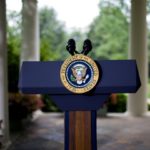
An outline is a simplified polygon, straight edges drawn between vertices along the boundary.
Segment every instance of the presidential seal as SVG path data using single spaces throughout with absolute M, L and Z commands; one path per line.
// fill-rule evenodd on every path
M 95 62 L 89 57 L 82 54 L 76 54 L 72 56 L 71 56 L 65 60 L 61 67 L 60 74 L 61 81 L 66 88 L 70 91 L 74 93 L 80 94 L 88 92 L 93 89 L 96 85 L 98 81 L 99 77 L 99 70 Z

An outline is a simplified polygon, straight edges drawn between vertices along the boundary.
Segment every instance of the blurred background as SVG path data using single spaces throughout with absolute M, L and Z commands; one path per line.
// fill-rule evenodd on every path
M 84 0 L 80 2 L 76 1 L 70 1 L 66 0 L 62 2 L 58 1 L 54 1 L 50 2 L 45 0 L 46 1 L 39 1 L 38 3 L 39 7 L 38 11 L 39 19 L 39 35 L 40 41 L 39 46 L 40 56 L 40 60 L 42 61 L 65 60 L 69 55 L 65 48 L 68 38 L 74 38 L 77 42 L 77 49 L 81 52 L 83 41 L 87 38 L 91 39 L 93 46 L 93 50 L 90 55 L 94 59 L 128 59 L 128 47 L 129 35 L 128 35 L 130 16 L 130 3 L 123 1 L 109 1 L 103 0 L 100 2 L 99 0 L 94 2 L 90 1 L 88 2 Z M 42 110 L 47 112 L 52 111 L 60 111 L 53 103 L 48 96 L 44 95 L 42 97 L 42 102 L 39 103 L 39 98 L 36 105 L 36 101 L 29 98 L 29 101 L 20 99 L 20 95 L 18 91 L 18 83 L 20 60 L 22 38 L 21 30 L 22 32 L 22 15 L 20 11 L 22 7 L 21 2 L 16 0 L 16 3 L 8 0 L 7 3 L 7 22 L 8 20 L 7 29 L 7 38 L 8 60 L 8 78 L 11 107 L 15 107 L 12 105 L 24 105 L 24 103 L 30 103 L 25 105 L 30 109 L 35 108 L 37 104 L 37 109 L 42 106 Z M 113 94 L 112 99 L 107 105 L 108 109 L 108 112 L 126 112 L 126 104 L 127 96 L 123 94 L 119 95 Z M 15 112 L 10 112 L 11 116 Z M 31 50 L 25 50 L 23 51 L 33 51 Z M 17 113 L 18 109 L 14 109 Z M 13 116 L 16 117 L 16 114 Z
M 148 0 L 143 3 L 136 0 L 96 0 L 92 1 L 80 0 L 72 1 L 74 0 L 38 0 L 38 2 L 35 0 L 6 0 L 6 15 L 7 19 L 6 34 L 7 59 L 8 77 L 8 92 L 3 92 L 8 95 L 9 117 L 10 129 L 13 131 L 19 128 L 23 120 L 28 118 L 32 118 L 33 114 L 36 110 L 40 110 L 45 113 L 52 112 L 62 112 L 52 101 L 48 95 L 24 95 L 19 92 L 18 85 L 19 71 L 22 61 L 27 60 L 44 61 L 65 60 L 69 55 L 66 50 L 66 44 L 69 38 L 74 38 L 77 43 L 77 50 L 81 51 L 83 42 L 87 38 L 91 39 L 93 46 L 93 50 L 89 55 L 94 59 L 117 60 L 122 59 L 135 58 L 137 59 L 141 77 L 144 88 L 139 95 L 135 98 L 131 96 L 130 98 L 136 99 L 142 94 L 145 100 L 137 100 L 136 106 L 140 105 L 143 108 L 134 111 L 133 104 L 127 101 L 127 95 L 114 93 L 104 105 L 102 109 L 97 114 L 101 116 L 107 116 L 108 113 L 127 113 L 141 116 L 150 109 L 150 73 L 148 69 L 150 65 L 150 1 Z M 5 113 L 3 109 L 3 102 L 1 102 L 0 111 Z M 1 124 L 5 123 L 3 115 L 1 115 Z M 4 6 L 2 0 L 0 3 L 1 7 L 1 11 Z M 135 11 L 138 7 L 140 15 Z M 135 42 L 136 36 L 140 37 Z M 146 18 L 146 22 L 144 22 L 144 17 Z M 137 35 L 133 35 L 136 31 Z M 131 50 L 131 48 L 135 48 L 135 50 Z M 4 19 L 2 16 L 0 20 Z M 133 29 L 135 26 L 135 32 Z
M 64 0 L 63 2 L 57 1 L 39 1 L 38 3 L 39 7 L 38 11 L 39 19 L 39 32 L 40 44 L 39 42 L 40 60 L 45 61 L 62 60 L 66 59 L 69 55 L 65 49 L 68 38 L 74 38 L 77 42 L 77 49 L 81 52 L 83 41 L 87 38 L 91 39 L 93 46 L 93 50 L 89 55 L 94 59 L 128 59 L 129 39 L 130 10 L 131 5 L 129 1 L 122 0 L 114 1 L 100 0 L 102 1 L 97 0 L 93 2 L 91 1 L 87 2 L 83 0 L 80 6 L 80 2 L 74 1 L 70 1 Z M 21 1 L 13 2 L 9 0 L 7 2 L 7 38 L 8 60 L 8 87 L 12 97 L 18 94 L 18 84 L 19 70 L 22 36 L 21 38 L 22 22 L 22 15 L 20 11 L 22 7 Z M 124 94 L 119 95 L 113 94 L 112 99 L 107 105 L 108 109 L 108 112 L 126 112 L 126 106 L 127 96 Z M 49 96 L 43 95 L 42 97 L 42 101 L 44 104 L 43 111 L 59 111 L 59 109 L 55 106 L 51 100 L 49 100 Z M 150 98 L 150 90 L 148 90 L 147 99 Z M 147 23 L 149 23 L 149 14 L 147 14 Z M 16 96 L 13 101 L 18 101 L 21 103 Z M 148 45 L 150 45 L 150 41 L 148 37 Z M 150 33 L 148 25 L 148 36 Z M 147 10 L 149 10 L 149 5 L 147 5 Z M 148 82 L 148 88 L 150 88 L 150 84 Z M 150 65 L 150 59 L 148 59 L 148 60 Z

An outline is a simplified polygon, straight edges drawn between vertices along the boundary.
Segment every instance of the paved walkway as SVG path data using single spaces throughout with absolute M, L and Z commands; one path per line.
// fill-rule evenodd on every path
M 119 116 L 109 116 L 106 118 L 99 118 L 97 119 L 97 123 L 98 131 L 97 129 L 98 143 L 98 150 L 150 150 L 150 117 L 138 118 L 129 118 L 125 116 L 121 115 L 122 116 L 118 115 Z M 50 113 L 52 114 L 44 114 L 30 124 L 27 128 L 16 140 L 10 147 L 9 150 L 63 150 L 64 144 L 63 146 L 64 137 L 63 116 L 62 114 Z

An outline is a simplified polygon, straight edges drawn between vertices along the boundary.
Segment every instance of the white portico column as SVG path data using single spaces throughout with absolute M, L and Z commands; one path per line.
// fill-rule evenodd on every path
M 22 11 L 22 41 L 21 58 L 21 62 L 24 61 L 29 61 L 33 60 L 35 61 L 39 61 L 40 57 L 39 48 L 39 25 L 37 5 L 37 0 L 22 0 L 23 4 Z
M 7 58 L 6 41 L 6 2 L 5 0 L 1 0 L 0 3 L 0 120 L 2 120 L 2 131 L 0 128 L 0 131 L 3 136 L 3 144 L 4 144 L 8 143 L 9 139 L 9 130 L 8 113 L 8 96 L 7 75 Z
M 129 58 L 136 59 L 140 76 L 142 86 L 136 94 L 130 94 L 129 96 L 127 110 L 128 108 L 128 114 L 134 116 L 142 116 L 146 114 L 147 110 L 147 102 L 146 104 L 147 96 L 147 88 L 148 70 L 147 51 L 147 36 L 146 17 L 146 0 L 131 0 L 131 24 L 130 45 Z

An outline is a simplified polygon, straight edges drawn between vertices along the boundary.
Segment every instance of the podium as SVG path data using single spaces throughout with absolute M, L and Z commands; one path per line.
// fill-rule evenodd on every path
M 62 84 L 60 78 L 60 69 L 63 62 L 61 61 L 51 61 L 43 62 L 29 61 L 23 62 L 20 73 L 19 84 L 19 89 L 24 93 L 29 94 L 49 94 L 52 98 L 55 103 L 61 110 L 65 111 L 65 150 L 97 150 L 96 124 L 96 112 L 104 103 L 109 97 L 113 93 L 134 93 L 138 90 L 141 85 L 137 67 L 135 60 L 103 60 L 99 61 L 95 61 L 97 65 L 102 72 L 101 77 L 96 86 L 93 90 L 88 93 L 84 94 L 75 94 L 67 90 Z

